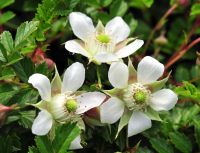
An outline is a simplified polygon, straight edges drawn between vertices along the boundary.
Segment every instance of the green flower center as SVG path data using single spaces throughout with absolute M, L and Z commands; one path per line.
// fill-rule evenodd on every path
M 107 35 L 103 34 L 99 34 L 97 37 L 97 40 L 102 43 L 109 43 L 110 41 L 110 37 Z
M 77 107 L 78 107 L 77 102 L 77 101 L 73 99 L 69 99 L 69 101 L 68 99 L 65 105 L 67 109 L 69 112 L 73 112 L 76 111 Z
M 139 90 L 138 92 L 137 90 L 133 96 L 134 100 L 135 98 L 136 103 L 145 103 L 147 96 L 148 95 L 144 92 Z

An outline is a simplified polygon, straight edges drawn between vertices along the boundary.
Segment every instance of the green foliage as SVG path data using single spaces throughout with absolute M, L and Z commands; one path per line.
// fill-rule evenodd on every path
M 195 16 L 200 14 L 200 4 L 198 3 L 196 4 L 194 4 L 191 9 L 190 15 Z
M 52 141 L 48 136 L 39 136 L 35 138 L 36 146 L 37 147 L 30 147 L 29 149 L 29 153 L 55 153 L 53 152 L 60 153 L 68 153 L 69 147 L 71 143 L 80 133 L 80 129 L 74 124 L 67 124 L 65 125 L 56 127 L 55 132 L 55 136 Z
M 181 98 L 191 98 L 193 100 L 198 101 L 196 102 L 200 103 L 200 90 L 192 84 L 188 82 L 183 82 L 183 86 L 179 87 L 178 86 L 175 90 L 178 95 L 180 95 Z
M 36 31 L 39 24 L 39 22 L 37 21 L 29 21 L 31 22 L 26 22 L 21 24 L 17 29 L 17 32 L 15 38 L 15 48 L 17 49 L 21 48 L 25 46 L 25 43 L 27 43 L 27 41 L 30 37 L 33 32 Z
M 111 19 L 116 16 L 121 16 L 127 23 L 131 30 L 130 37 L 136 37 L 144 40 L 145 46 L 149 39 L 153 30 L 163 15 L 176 3 L 178 4 L 177 8 L 172 12 L 168 16 L 152 37 L 146 53 L 144 52 L 143 47 L 139 51 L 130 56 L 136 66 L 141 58 L 146 55 L 152 55 L 162 63 L 167 63 L 174 53 L 187 47 L 194 39 L 199 38 L 200 31 L 199 24 L 200 4 L 193 0 L 189 2 L 178 0 L 165 1 L 143 0 L 51 0 L 36 0 L 32 1 L 20 0 L 0 0 L 0 99 L 0 104 L 7 106 L 12 106 L 12 111 L 4 112 L 0 111 L 0 124 L 1 128 L 0 139 L 0 152 L 5 153 L 18 152 L 41 153 L 66 153 L 72 140 L 81 132 L 74 124 L 64 124 L 52 130 L 48 136 L 36 137 L 31 134 L 31 126 L 36 114 L 35 108 L 30 105 L 40 101 L 38 92 L 27 82 L 29 77 L 34 73 L 40 73 L 46 75 L 51 81 L 54 74 L 49 65 L 44 62 L 47 58 L 51 58 L 56 64 L 60 74 L 72 63 L 78 61 L 84 64 L 86 68 L 86 78 L 84 86 L 81 89 L 88 91 L 93 91 L 100 90 L 97 84 L 96 65 L 92 64 L 88 64 L 86 58 L 79 55 L 73 55 L 65 51 L 63 43 L 67 41 L 75 38 L 68 23 L 68 15 L 73 11 L 85 13 L 93 19 L 94 26 L 100 19 L 104 25 Z M 152 119 L 152 128 L 127 140 L 127 126 L 131 113 L 124 113 L 123 117 L 115 124 L 102 127 L 97 127 L 86 123 L 86 131 L 82 136 L 85 141 L 83 151 L 73 151 L 76 152 L 101 152 L 105 153 L 118 152 L 128 152 L 127 150 L 132 149 L 138 153 L 186 153 L 199 152 L 200 148 L 200 83 L 199 79 L 200 73 L 200 66 L 198 65 L 196 53 L 199 49 L 198 44 L 189 49 L 186 54 L 168 69 L 167 72 L 172 71 L 170 77 L 158 80 L 156 83 L 147 85 L 155 92 L 162 87 L 173 89 L 179 97 L 179 101 L 175 108 L 169 112 L 157 112 L 149 108 L 145 113 Z M 103 89 L 108 90 L 112 88 L 108 80 L 107 73 L 109 66 L 103 63 L 99 68 Z M 37 47 L 46 52 L 44 57 L 38 56 L 37 62 L 33 60 Z M 165 39 L 165 43 L 157 44 L 155 40 L 161 38 Z M 95 119 L 91 119 L 100 126 L 99 121 L 99 115 Z M 89 116 L 81 115 L 86 121 Z M 135 147 L 140 142 L 138 149 Z M 127 58 L 123 61 L 127 64 Z M 164 86 L 168 79 L 168 84 Z
M 179 150 L 184 153 L 188 153 L 192 151 L 192 145 L 190 139 L 182 133 L 178 132 L 172 132 L 174 133 L 170 133 L 169 136 L 172 142 L 178 150 Z
M 166 140 L 161 138 L 152 138 L 150 141 L 151 144 L 154 149 L 159 153 L 174 153 L 173 149 L 172 148 Z

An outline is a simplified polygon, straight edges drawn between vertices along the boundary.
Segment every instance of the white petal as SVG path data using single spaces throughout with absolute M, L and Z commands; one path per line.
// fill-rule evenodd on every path
M 116 43 L 120 42 L 126 39 L 128 36 L 130 32 L 130 28 L 129 27 L 124 21 L 121 17 L 116 17 L 114 18 L 107 23 L 105 27 L 105 32 L 108 34 L 114 39 Z
M 124 47 L 118 51 L 117 50 L 116 54 L 118 57 L 119 58 L 123 58 L 128 56 L 132 54 L 140 48 L 144 43 L 144 41 L 142 40 L 136 39 L 136 40 Z
M 127 65 L 123 64 L 125 63 L 119 62 L 115 62 L 113 63 L 112 63 L 110 67 L 108 72 L 108 76 L 109 80 L 113 87 L 118 88 L 122 88 L 126 87 L 126 86 L 128 82 L 128 69 Z
M 76 62 L 74 63 L 70 66 L 67 69 L 64 74 L 64 76 L 62 86 L 62 93 L 69 91 L 72 91 L 73 92 L 77 90 L 83 85 L 85 78 L 85 69 L 83 65 L 84 64 L 78 63 L 80 62 Z
M 119 60 L 118 59 L 118 57 L 114 54 L 109 53 L 105 52 L 102 52 L 98 53 L 98 54 L 94 56 L 95 60 L 100 63 L 109 63 L 115 61 Z
M 132 136 L 144 131 L 145 130 L 151 127 L 152 125 L 151 120 L 148 116 L 141 112 L 133 112 L 133 113 L 129 121 L 128 126 L 128 137 Z
M 150 104 L 150 105 L 154 110 L 159 111 L 165 110 L 167 111 L 173 108 L 177 102 L 178 101 L 178 97 L 177 96 L 172 90 L 168 89 L 163 89 L 161 90 L 160 90 L 156 92 L 151 95 Z
M 146 84 L 151 83 L 155 81 L 162 76 L 162 75 L 164 71 L 164 65 L 155 59 L 149 56 L 147 56 L 143 58 L 138 65 L 137 74 L 138 83 L 139 82 L 143 84 Z
M 81 143 L 81 138 L 79 134 L 71 143 L 69 149 L 72 150 L 79 149 L 83 148 L 80 143 Z
M 40 95 L 43 100 L 48 101 L 51 99 L 51 85 L 49 79 L 44 75 L 36 73 L 37 74 L 32 74 L 34 75 L 30 76 L 28 82 L 32 84 L 34 88 L 36 88 L 38 91 Z
M 81 54 L 82 55 L 88 57 L 89 55 L 86 50 L 82 47 L 79 41 L 75 40 L 70 40 L 65 43 L 65 47 L 69 52 Z
M 100 114 L 101 122 L 104 123 L 112 124 L 119 120 L 119 119 L 122 115 L 124 111 L 124 103 L 122 101 L 115 97 L 113 97 L 109 99 L 100 106 Z
M 105 100 L 106 96 L 106 95 L 100 92 L 90 92 L 82 94 L 79 96 L 77 96 L 78 107 L 76 111 L 76 114 L 81 114 L 95 107 L 97 107 Z
M 47 110 L 42 110 L 35 119 L 32 126 L 32 133 L 38 135 L 43 136 L 41 135 L 46 135 L 50 130 L 52 126 L 53 122 L 53 120 L 51 114 L 46 111 Z
M 79 12 L 73 12 L 71 13 L 70 13 L 69 17 L 69 21 L 73 31 L 76 36 L 83 40 L 89 39 L 88 38 L 89 36 L 94 33 L 95 29 L 92 21 L 91 18 L 90 18 L 84 14 Z

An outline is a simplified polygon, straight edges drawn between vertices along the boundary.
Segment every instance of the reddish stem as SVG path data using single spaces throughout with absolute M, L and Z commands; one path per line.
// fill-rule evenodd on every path
M 165 66 L 165 71 L 177 61 L 191 48 L 195 45 L 200 42 L 200 37 L 198 38 L 193 41 L 187 46 L 182 50 L 178 52 L 176 52 L 170 59 L 172 60 L 169 60 Z
M 172 14 L 177 7 L 179 5 L 175 4 L 173 5 L 172 5 L 162 17 L 158 22 L 154 28 L 153 29 L 149 36 L 149 37 L 144 47 L 144 54 L 145 54 L 152 39 L 156 31 L 160 29 L 164 24 L 165 19 L 171 14 Z

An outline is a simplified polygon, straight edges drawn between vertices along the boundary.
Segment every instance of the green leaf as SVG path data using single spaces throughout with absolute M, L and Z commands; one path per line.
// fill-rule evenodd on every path
M 20 25 L 17 29 L 16 37 L 15 38 L 15 47 L 18 48 L 22 47 L 28 38 L 33 32 L 37 30 L 39 23 L 39 21 L 32 21 L 28 22 L 25 22 Z
M 31 74 L 32 75 L 34 72 L 34 67 L 32 62 L 31 59 L 25 58 L 24 59 L 17 63 L 13 65 L 12 66 L 17 76 L 24 82 L 28 82 L 28 80 Z
M 21 148 L 20 138 L 15 134 L 7 135 L 6 135 L 2 133 L 1 134 L 0 139 L 0 143 L 1 153 L 8 153 L 19 152 Z
M 51 141 L 49 140 L 47 136 L 40 136 L 36 137 L 35 141 L 38 149 L 40 152 L 41 153 L 54 153 L 54 149 L 52 147 Z
M 199 119 L 195 119 L 193 120 L 194 122 L 195 134 L 195 138 L 197 143 L 200 149 L 200 120 Z
M 151 7 L 154 2 L 154 0 L 142 0 L 145 6 L 149 8 Z
M 7 53 L 8 54 L 13 53 L 15 51 L 14 48 L 14 44 L 12 36 L 10 32 L 8 31 L 4 31 L 0 36 L 0 38 L 1 42 L 5 49 Z
M 12 68 L 8 67 L 4 67 L 6 68 L 2 68 L 4 69 L 2 70 L 0 80 L 8 79 L 14 77 L 15 75 L 15 74 Z
M 111 4 L 113 0 L 102 0 L 104 1 L 100 1 L 100 5 L 104 7 L 105 7 Z
M 28 153 L 40 153 L 38 149 L 36 148 L 38 147 L 32 146 L 28 148 L 30 149 L 29 150 Z
M 190 15 L 195 15 L 195 16 L 200 14 L 200 4 L 198 3 L 197 3 L 193 5 L 191 10 Z
M 7 59 L 7 54 L 5 49 L 3 45 L 0 43 L 0 61 L 5 62 L 7 61 L 6 57 Z
M 172 142 L 178 150 L 179 150 L 183 153 L 190 153 L 192 150 L 192 144 L 189 138 L 185 135 L 184 134 L 177 131 L 175 132 L 173 132 L 169 134 L 169 136 Z
M 0 0 L 0 9 L 2 9 L 10 5 L 16 1 L 14 0 Z
M 56 129 L 56 136 L 54 142 L 53 140 L 53 144 L 56 148 L 57 153 L 66 153 L 66 149 L 67 151 L 72 141 L 80 134 L 80 129 L 75 125 L 77 124 L 66 124 L 68 125 L 58 127 L 58 129 Z
M 197 101 L 200 99 L 200 90 L 192 84 L 188 82 L 184 81 L 186 82 L 183 82 L 183 86 L 175 88 L 175 92 L 182 98 L 190 98 Z
M 150 142 L 153 148 L 159 153 L 174 153 L 173 149 L 172 148 L 167 142 L 166 140 L 159 138 L 153 138 L 149 140 L 151 141 Z
M 0 103 L 6 105 L 13 96 L 19 92 L 17 90 L 14 90 L 10 91 L 0 92 L 0 100 L 1 98 Z
M 7 54 L 7 59 L 8 63 L 7 61 L 6 66 L 12 65 L 13 64 L 19 61 L 23 58 L 19 52 L 17 51 L 12 53 L 8 55 Z
M 122 0 L 118 0 L 114 1 L 110 7 L 111 16 L 113 17 L 116 16 L 123 16 L 126 12 L 128 8 L 128 4 L 124 1 Z
M 0 24 L 4 24 L 16 16 L 15 15 L 13 12 L 9 11 L 8 11 L 4 13 L 0 16 Z
M 25 127 L 26 128 L 31 128 L 32 124 L 36 114 L 35 111 L 21 111 L 20 113 L 19 111 L 20 117 L 19 124 Z

